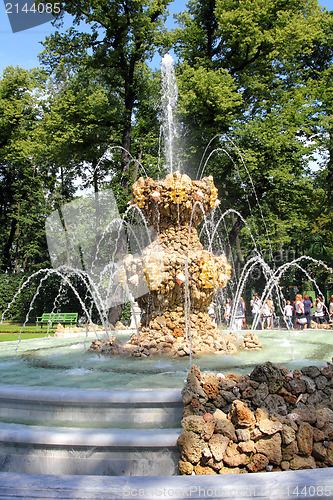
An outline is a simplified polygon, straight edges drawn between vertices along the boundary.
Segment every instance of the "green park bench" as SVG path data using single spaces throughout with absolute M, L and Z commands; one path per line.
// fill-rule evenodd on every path
M 78 313 L 44 313 L 41 317 L 37 317 L 36 320 L 36 326 L 41 326 L 41 328 L 43 324 L 51 324 L 57 323 L 66 324 L 70 324 L 70 326 L 77 323 L 78 317 Z

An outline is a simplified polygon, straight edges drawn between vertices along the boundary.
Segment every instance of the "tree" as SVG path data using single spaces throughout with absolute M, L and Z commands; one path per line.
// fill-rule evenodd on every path
M 33 137 L 35 129 L 41 118 L 40 113 L 40 104 L 36 96 L 37 88 L 42 94 L 44 83 L 44 76 L 36 70 L 29 71 L 19 68 L 7 67 L 0 81 L 0 224 L 2 237 L 0 247 L 0 260 L 2 272 L 29 270 L 35 269 L 43 265 L 47 259 L 44 226 L 46 207 L 43 188 L 43 179 L 39 174 L 33 159 L 34 150 Z
M 238 208 L 243 218 L 237 217 L 229 234 L 232 245 L 244 225 L 243 220 L 248 220 L 254 234 L 260 233 L 259 243 L 264 251 L 270 249 L 282 251 L 284 246 L 296 243 L 294 238 L 301 238 L 304 216 L 304 210 L 313 188 L 313 177 L 308 166 L 315 144 L 307 140 L 315 132 L 318 121 L 318 103 L 313 91 L 314 74 L 330 64 L 331 52 L 326 50 L 324 55 L 320 53 L 327 30 L 328 16 L 314 0 L 299 0 L 291 2 L 251 0 L 210 0 L 206 2 L 199 0 L 190 0 L 187 11 L 178 16 L 180 28 L 175 30 L 176 51 L 180 61 L 178 70 L 180 92 L 185 89 L 179 100 L 186 105 L 190 98 L 187 84 L 189 71 L 193 73 L 191 90 L 196 105 L 182 112 L 184 128 L 191 131 L 196 140 L 191 143 L 191 163 L 199 164 L 200 156 L 211 139 L 215 136 L 207 155 L 215 150 L 206 168 L 206 172 L 213 173 L 219 187 L 223 208 Z M 207 105 L 202 88 L 210 89 L 211 73 L 223 79 L 225 102 L 217 91 L 213 106 Z M 200 132 L 192 132 L 192 122 Z M 221 139 L 221 133 L 227 132 L 228 138 Z M 226 192 L 229 200 L 224 202 Z
M 78 66 L 85 71 L 88 66 L 97 69 L 108 91 L 112 91 L 117 95 L 122 106 L 121 110 L 118 114 L 118 118 L 121 125 L 121 137 L 119 141 L 121 148 L 121 183 L 127 191 L 131 180 L 131 140 L 132 126 L 146 83 L 146 61 L 152 58 L 157 47 L 161 46 L 167 6 L 171 0 L 126 0 L 122 2 L 112 2 L 108 0 L 95 0 L 93 1 L 81 0 L 75 3 L 67 1 L 62 3 L 62 13 L 67 12 L 74 16 L 74 24 L 86 23 L 90 29 L 90 33 L 80 33 L 72 28 L 65 34 L 54 34 L 43 43 L 46 49 L 41 57 L 42 62 L 59 76 L 66 66 L 70 65 L 75 70 Z
M 79 181 L 84 188 L 93 186 L 95 192 L 99 191 L 99 185 L 108 173 L 102 165 L 98 167 L 98 163 L 101 157 L 115 137 L 117 130 L 116 126 L 119 106 L 115 95 L 106 91 L 95 72 L 90 69 L 85 72 L 79 72 L 74 76 L 69 77 L 64 85 L 59 88 L 55 85 L 50 86 L 49 97 L 44 107 L 44 119 L 38 129 L 37 142 L 39 144 L 38 159 L 44 166 L 46 172 L 53 177 L 53 190 L 56 186 L 60 180 L 62 201 L 71 199 L 75 191 L 74 183 Z

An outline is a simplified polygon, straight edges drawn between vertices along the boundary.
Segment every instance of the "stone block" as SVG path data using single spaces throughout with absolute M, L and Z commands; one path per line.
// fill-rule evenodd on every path
M 214 434 L 209 441 L 209 447 L 214 458 L 217 462 L 223 461 L 222 460 L 224 455 L 227 447 L 230 442 L 229 438 L 220 434 Z
M 247 465 L 247 469 L 251 472 L 255 473 L 266 469 L 266 468 L 269 464 L 269 459 L 264 454 L 258 453 L 254 455 L 253 456 L 250 461 Z
M 311 456 L 307 457 L 298 456 L 297 454 L 290 462 L 290 468 L 291 470 L 310 469 L 315 469 L 316 467 L 315 459 Z
M 281 463 L 282 460 L 281 443 L 282 445 L 281 434 L 277 433 L 272 436 L 265 436 L 260 439 L 256 442 L 256 449 L 257 453 L 261 453 L 267 456 L 270 463 L 277 465 Z
M 308 423 L 304 422 L 306 423 L 301 423 L 297 432 L 296 435 L 297 442 L 299 450 L 299 453 L 306 456 L 310 456 L 312 452 L 313 444 L 313 430 L 312 426 Z

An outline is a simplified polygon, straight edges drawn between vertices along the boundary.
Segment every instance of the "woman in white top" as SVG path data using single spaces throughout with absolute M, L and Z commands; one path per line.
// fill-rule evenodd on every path
M 295 300 L 295 308 L 296 318 L 297 330 L 303 329 L 304 328 L 304 324 L 308 322 L 307 321 L 304 312 L 304 306 L 301 294 L 297 294 Z
M 274 307 L 271 299 L 267 299 L 267 300 L 263 307 L 263 313 L 262 326 L 264 330 L 265 325 L 265 321 L 267 321 L 267 329 L 272 329 L 272 316 Z
M 286 304 L 284 311 L 285 319 L 287 323 L 288 329 L 291 329 L 292 327 L 292 320 L 293 310 L 293 306 L 291 305 L 289 299 L 288 301 L 287 299 Z
M 319 296 L 318 296 L 315 301 L 315 308 L 316 306 L 315 315 L 315 321 L 318 323 L 316 324 L 320 324 L 324 323 L 325 320 L 324 315 L 324 303 L 321 297 Z

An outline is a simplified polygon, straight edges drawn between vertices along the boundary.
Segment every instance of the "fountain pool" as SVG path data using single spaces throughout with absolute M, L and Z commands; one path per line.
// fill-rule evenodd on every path
M 145 359 L 116 356 L 107 356 L 87 351 L 95 334 L 83 335 L 72 337 L 61 337 L 24 340 L 20 342 L 1 342 L 0 361 L 0 384 L 7 384 L 31 386 L 62 387 L 86 389 L 137 389 L 139 380 L 139 387 L 145 389 L 182 389 L 191 362 L 188 357 L 174 359 L 164 356 L 151 356 Z M 192 362 L 197 364 L 203 371 L 246 373 L 250 373 L 255 365 L 269 360 L 293 368 L 314 364 L 319 365 L 326 361 L 331 361 L 333 356 L 333 336 L 330 330 L 309 330 L 300 331 L 266 330 L 256 332 L 264 348 L 260 351 L 241 351 L 236 355 L 204 355 L 192 358 Z M 124 343 L 134 331 L 128 330 L 124 332 L 117 332 L 118 338 Z

